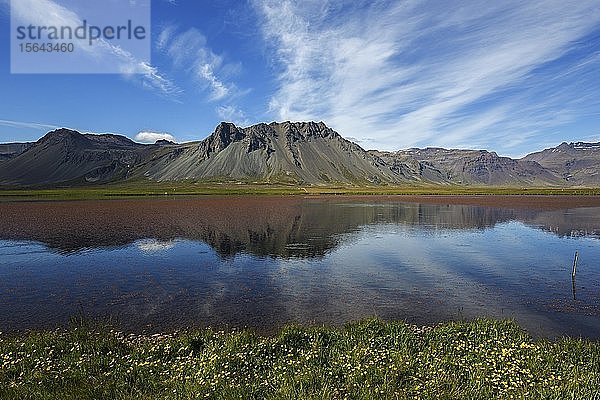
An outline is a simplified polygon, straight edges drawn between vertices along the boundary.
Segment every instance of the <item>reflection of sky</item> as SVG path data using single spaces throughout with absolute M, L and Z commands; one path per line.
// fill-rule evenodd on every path
M 144 253 L 153 253 L 162 252 L 171 249 L 175 246 L 175 241 L 172 240 L 168 241 L 161 241 L 154 239 L 145 239 L 135 242 L 138 249 Z
M 417 321 L 482 316 L 512 317 L 535 332 L 567 333 L 569 329 L 561 324 L 578 325 L 587 331 L 600 333 L 599 305 L 600 291 L 598 287 L 600 270 L 595 260 L 600 259 L 600 247 L 595 239 L 561 238 L 540 230 L 532 229 L 518 222 L 509 222 L 484 230 L 451 230 L 402 225 L 367 226 L 347 244 L 343 244 L 324 259 L 321 268 L 327 271 L 316 277 L 300 272 L 281 281 L 294 294 L 293 299 L 303 298 L 302 292 L 325 286 L 345 293 L 343 297 L 356 302 L 362 297 L 363 301 L 354 312 L 362 315 L 364 310 L 375 309 L 381 312 Z M 580 251 L 578 282 L 587 282 L 578 288 L 578 301 L 573 303 L 570 276 L 572 259 L 576 249 Z M 333 302 L 329 307 L 336 308 L 345 307 Z M 389 301 L 398 301 L 391 308 L 387 306 Z M 296 271 L 283 262 L 284 269 Z M 562 312 L 557 313 L 551 310 L 562 307 Z M 586 313 L 595 313 L 593 317 L 584 317 Z
M 168 241 L 145 239 L 120 248 L 90 249 L 66 255 L 52 252 L 43 246 L 32 242 L 0 241 L 0 331 L 60 325 L 79 312 L 92 317 L 112 316 L 128 330 L 163 329 L 210 325 L 248 326 L 269 331 L 286 322 L 340 323 L 373 315 L 422 323 L 479 316 L 513 317 L 534 333 L 600 336 L 600 244 L 597 239 L 562 237 L 512 221 L 484 229 L 457 229 L 396 223 L 366 225 L 350 233 L 335 234 L 340 244 L 320 259 L 263 257 L 242 253 L 223 259 L 206 243 L 180 239 Z M 575 250 L 579 252 L 577 301 L 572 300 L 570 273 Z

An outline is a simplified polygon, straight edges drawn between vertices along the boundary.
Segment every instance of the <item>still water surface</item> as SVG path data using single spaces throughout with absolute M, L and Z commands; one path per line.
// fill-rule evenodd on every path
M 126 331 L 151 332 L 203 326 L 248 327 L 269 334 L 285 323 L 338 324 L 371 316 L 423 324 L 485 316 L 515 319 L 535 336 L 579 335 L 592 338 L 600 338 L 600 200 L 592 199 L 572 203 L 545 198 L 538 203 L 517 198 L 494 202 L 452 198 L 363 197 L 359 198 L 238 197 L 202 198 L 60 202 L 0 203 L 0 331 L 6 332 L 65 326 L 72 316 L 108 319 Z M 579 251 L 577 278 L 573 287 L 571 268 L 575 251 Z

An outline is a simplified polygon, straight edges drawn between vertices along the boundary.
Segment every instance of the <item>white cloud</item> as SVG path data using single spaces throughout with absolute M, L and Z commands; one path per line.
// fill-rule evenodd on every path
M 137 134 L 134 139 L 139 142 L 144 143 L 154 143 L 159 140 L 167 140 L 172 142 L 176 141 L 173 135 L 167 133 L 163 133 L 146 131 L 142 131 Z
M 212 101 L 222 100 L 226 97 L 235 95 L 238 91 L 234 83 L 227 80 L 230 71 L 239 71 L 239 65 L 233 65 L 225 64 L 222 56 L 215 54 L 209 47 L 205 36 L 197 29 L 191 28 L 184 32 L 178 34 L 175 26 L 166 26 L 159 34 L 155 47 L 169 56 L 175 67 L 187 72 L 202 89 L 208 92 L 208 99 Z
M 155 45 L 158 50 L 165 50 L 167 45 L 171 39 L 176 29 L 172 26 L 168 26 L 164 28 L 163 28 L 159 34 Z
M 579 87 L 577 93 L 560 91 L 568 82 L 556 83 L 554 93 L 543 93 L 552 77 L 538 69 L 571 51 L 577 40 L 594 30 L 600 21 L 600 9 L 595 1 L 557 2 L 552 0 L 532 2 L 511 1 L 497 2 L 467 1 L 451 4 L 434 1 L 358 1 L 347 7 L 333 1 L 254 0 L 266 41 L 273 46 L 278 73 L 278 88 L 270 100 L 270 108 L 275 117 L 284 120 L 324 120 L 341 133 L 361 140 L 371 138 L 370 146 L 388 150 L 419 145 L 468 145 L 506 146 L 517 137 L 538 135 L 550 125 L 555 126 L 571 119 L 579 112 L 573 98 L 587 94 L 598 104 L 597 94 L 592 87 Z M 597 72 L 598 62 L 596 58 L 576 65 L 575 72 L 582 68 Z

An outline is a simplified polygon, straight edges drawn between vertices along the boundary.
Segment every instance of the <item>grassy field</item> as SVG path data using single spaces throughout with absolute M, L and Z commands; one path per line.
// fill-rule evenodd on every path
M 131 182 L 108 185 L 58 188 L 48 189 L 34 189 L 0 188 L 0 201 L 28 199 L 59 200 L 97 199 L 139 197 L 191 196 L 210 195 L 325 195 L 329 194 L 350 195 L 600 195 L 600 188 L 542 188 L 451 186 L 311 186 L 303 186 L 276 184 L 200 182 Z
M 343 399 L 597 399 L 600 391 L 600 343 L 577 339 L 565 339 L 557 341 L 534 340 L 512 322 L 487 320 L 448 324 L 422 329 L 399 322 L 367 320 L 338 328 L 315 328 L 287 327 L 273 337 L 262 337 L 246 331 L 227 333 L 213 330 L 149 336 L 124 335 L 105 327 L 78 324 L 67 330 L 16 336 L 0 335 L 0 399 Z

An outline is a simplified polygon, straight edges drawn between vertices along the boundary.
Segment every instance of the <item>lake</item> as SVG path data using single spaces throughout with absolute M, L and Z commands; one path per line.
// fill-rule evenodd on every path
M 553 337 L 566 335 L 600 338 L 600 197 L 471 196 L 285 197 L 213 197 L 0 203 L 0 332 L 66 327 L 72 317 L 108 320 L 128 332 L 156 332 L 197 327 L 248 328 L 267 334 L 290 322 L 335 325 L 371 316 L 402 320 L 421 325 L 480 317 L 513 318 L 535 336 Z M 575 251 L 579 254 L 575 283 L 570 278 Z

